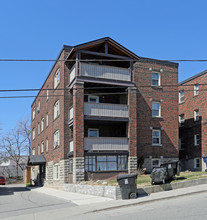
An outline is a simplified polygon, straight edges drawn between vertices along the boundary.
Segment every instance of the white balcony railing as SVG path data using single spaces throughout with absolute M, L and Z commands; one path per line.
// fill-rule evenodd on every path
M 115 104 L 97 103 L 84 103 L 84 114 L 90 116 L 98 116 L 115 117 L 128 117 L 128 107 L 127 105 Z
M 81 63 L 81 76 L 93 77 L 98 78 L 110 79 L 114 80 L 129 81 L 131 80 L 130 74 L 130 70 L 126 68 L 115 67 L 111 66 L 97 65 L 91 64 Z
M 99 138 L 84 138 L 84 150 L 126 150 L 127 152 L 128 148 L 128 138 L 110 137 L 103 137 Z

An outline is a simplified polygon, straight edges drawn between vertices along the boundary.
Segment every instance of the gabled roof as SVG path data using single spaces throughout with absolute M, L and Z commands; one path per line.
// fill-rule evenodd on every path
M 190 81 L 205 74 L 207 74 L 207 70 L 205 70 L 201 72 L 185 80 L 180 82 L 179 85 L 185 84 L 185 83 Z

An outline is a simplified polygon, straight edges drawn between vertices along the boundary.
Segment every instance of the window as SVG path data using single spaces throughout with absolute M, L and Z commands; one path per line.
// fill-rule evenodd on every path
M 195 84 L 194 87 L 194 96 L 197 96 L 199 93 L 199 84 Z
M 179 92 L 179 103 L 185 102 L 184 101 L 184 90 L 180 91 Z
M 49 121 L 49 117 L 47 112 L 46 114 L 46 127 L 48 127 Z
M 38 106 L 37 106 L 36 110 L 39 114 L 40 110 L 40 99 L 38 102 Z
M 152 73 L 152 85 L 155 86 L 159 86 L 160 84 L 160 73 Z
M 198 121 L 199 119 L 199 110 L 194 110 L 194 121 Z
M 93 103 L 99 103 L 99 96 L 88 96 L 88 102 Z
M 40 134 L 40 123 L 38 123 L 38 134 Z
M 152 159 L 152 168 L 159 167 L 160 165 L 160 160 L 158 159 Z
M 54 119 L 55 119 L 59 116 L 60 112 L 59 100 L 57 101 L 56 102 L 54 106 Z
M 48 152 L 48 138 L 46 138 L 46 152 Z
M 69 162 L 69 172 L 72 173 L 73 171 L 73 159 L 70 159 Z
M 96 171 L 104 171 L 121 170 L 127 170 L 127 155 L 104 155 L 100 156 L 86 156 L 85 159 L 85 169 L 87 172 Z
M 160 117 L 161 116 L 161 112 L 160 103 L 158 102 L 153 102 L 152 105 L 152 117 Z
M 152 130 L 152 145 L 161 145 L 161 134 L 160 130 Z
M 195 158 L 194 161 L 194 168 L 200 168 L 200 159 L 199 158 Z
M 96 129 L 89 128 L 88 131 L 88 137 L 99 137 L 99 131 L 100 130 Z
M 44 118 L 42 118 L 41 121 L 41 133 L 44 129 Z
M 60 165 L 59 164 L 55 164 L 53 168 L 53 173 L 54 177 L 53 175 L 54 179 L 53 177 L 54 180 L 59 180 L 60 174 Z
M 55 74 L 54 77 L 54 88 L 56 88 L 60 82 L 60 69 L 58 69 Z
M 47 88 L 46 93 L 46 97 L 48 101 L 49 98 L 49 90 Z
M 180 114 L 182 115 L 179 115 L 179 125 L 180 127 L 184 126 L 185 118 L 184 119 L 184 114 Z
M 32 118 L 34 121 L 36 114 L 36 108 L 34 106 L 32 114 Z
M 60 139 L 59 141 L 60 133 L 58 129 L 56 132 L 55 130 L 54 137 L 54 149 L 55 147 L 60 145 Z
M 197 135 L 194 135 L 194 145 L 197 146 L 199 145 L 199 134 L 195 134 Z
M 180 138 L 179 141 L 179 150 L 183 150 L 185 145 L 184 140 L 184 138 Z
M 33 147 L 32 151 L 32 155 L 35 155 L 35 147 Z
M 38 155 L 40 155 L 40 145 L 38 145 Z
M 42 141 L 41 144 L 41 153 L 45 152 L 44 151 L 44 141 Z
M 35 128 L 33 128 L 32 133 L 32 140 L 36 139 L 35 138 Z

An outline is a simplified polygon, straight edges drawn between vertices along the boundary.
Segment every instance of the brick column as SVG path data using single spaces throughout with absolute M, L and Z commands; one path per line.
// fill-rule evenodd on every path
M 80 82 L 76 82 L 74 85 L 73 90 L 73 149 L 74 153 L 73 164 L 73 183 L 76 183 L 84 180 L 84 84 Z
M 128 129 L 129 145 L 129 149 L 128 168 L 128 172 L 131 173 L 136 173 L 137 171 L 137 141 L 138 137 L 137 132 L 137 119 L 138 121 L 137 112 L 137 88 L 135 87 L 129 87 L 128 90 L 128 97 L 129 115 L 129 125 Z

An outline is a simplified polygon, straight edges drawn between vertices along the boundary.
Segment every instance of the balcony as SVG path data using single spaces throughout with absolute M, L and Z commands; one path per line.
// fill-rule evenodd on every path
M 80 63 L 80 72 L 78 75 L 80 76 L 97 78 L 104 79 L 117 80 L 121 81 L 130 82 L 131 80 L 131 73 L 130 69 L 117 67 L 101 65 L 89 64 L 84 63 Z M 70 83 L 74 80 L 76 71 L 75 70 L 75 64 L 70 73 L 70 77 L 69 79 Z
M 84 150 L 88 150 L 92 151 L 97 150 L 102 150 L 106 151 L 115 150 L 128 151 L 128 138 L 124 137 L 123 138 L 117 137 L 102 137 L 98 138 L 84 138 Z
M 97 103 L 84 103 L 84 114 L 87 116 L 97 116 L 114 117 L 119 117 L 128 118 L 128 107 L 127 105 L 115 104 Z

